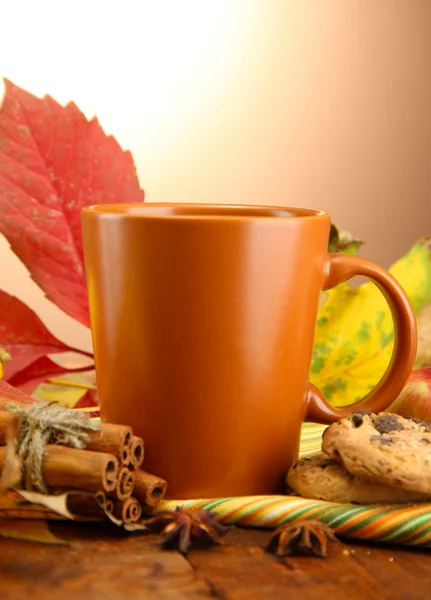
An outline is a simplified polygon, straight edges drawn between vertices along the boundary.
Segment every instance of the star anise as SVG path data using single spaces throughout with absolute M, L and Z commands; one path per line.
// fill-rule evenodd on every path
M 176 548 L 184 555 L 186 555 L 191 544 L 204 545 L 221 544 L 220 538 L 229 532 L 233 527 L 220 524 L 214 517 L 212 513 L 204 510 L 198 510 L 188 509 L 183 506 L 177 506 L 175 510 L 171 511 L 163 511 L 148 520 L 143 522 L 149 530 L 161 534 L 162 538 L 160 544 L 162 548 Z
M 275 530 L 268 544 L 265 549 L 269 552 L 273 553 L 280 557 L 297 554 L 301 554 L 310 556 L 323 557 L 327 557 L 327 548 L 328 542 L 334 542 L 338 541 L 330 527 L 321 522 L 308 520 L 298 523 L 284 525 Z

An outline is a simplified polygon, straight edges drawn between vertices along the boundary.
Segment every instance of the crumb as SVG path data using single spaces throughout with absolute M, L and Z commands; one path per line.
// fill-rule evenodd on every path
M 343 548 L 342 554 L 346 556 L 349 555 L 350 555 L 350 551 L 346 548 L 344 550 Z
M 392 562 L 394 561 L 394 558 L 393 557 L 389 557 L 389 561 Z

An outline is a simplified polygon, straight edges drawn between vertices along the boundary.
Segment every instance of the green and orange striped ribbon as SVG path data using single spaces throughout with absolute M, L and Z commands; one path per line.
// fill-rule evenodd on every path
M 172 510 L 180 504 L 189 508 L 207 510 L 213 513 L 220 522 L 244 526 L 273 529 L 287 523 L 292 523 L 310 519 L 320 521 L 332 527 L 335 533 L 343 538 L 411 546 L 431 547 L 431 504 L 376 506 L 362 506 L 333 503 L 313 500 L 292 496 L 252 496 L 218 499 L 180 500 L 167 500 L 160 503 L 157 510 Z
M 331 526 L 336 534 L 343 538 L 399 545 L 422 547 L 431 547 L 431 504 L 376 506 L 361 506 L 312 500 L 294 496 L 252 496 L 218 499 L 166 500 L 160 503 L 157 510 L 172 510 L 179 505 L 184 505 L 190 508 L 207 510 L 213 513 L 221 522 L 243 526 L 272 529 L 287 523 L 292 523 L 310 519 L 317 520 Z M 305 423 L 302 429 L 300 457 L 309 456 L 321 450 L 321 436 L 325 426 Z

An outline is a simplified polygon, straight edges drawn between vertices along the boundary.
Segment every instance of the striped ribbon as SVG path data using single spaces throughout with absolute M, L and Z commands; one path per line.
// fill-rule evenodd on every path
M 410 546 L 431 547 L 431 504 L 376 506 L 362 506 L 311 500 L 294 496 L 252 496 L 218 499 L 174 500 L 166 500 L 160 503 L 157 510 L 172 510 L 180 504 L 190 508 L 209 510 L 222 522 L 251 527 L 274 529 L 284 524 L 311 519 L 320 521 L 332 527 L 338 536 L 348 539 L 365 540 L 374 542 Z M 321 450 L 321 437 L 325 426 L 305 423 L 302 428 L 300 452 L 299 457 L 311 456 Z
M 176 506 L 183 505 L 189 508 L 207 510 L 213 513 L 220 522 L 252 527 L 273 529 L 287 523 L 292 523 L 310 519 L 320 521 L 332 527 L 335 533 L 340 537 L 392 544 L 411 546 L 431 547 L 431 504 L 378 506 L 360 506 L 317 501 L 291 496 L 250 496 L 233 498 L 188 500 L 166 500 L 160 503 L 158 510 L 174 510 Z
M 315 454 L 321 451 L 322 439 L 322 435 L 327 426 L 311 423 L 305 423 L 302 425 L 299 458 L 301 458 Z
M 160 503 L 157 510 L 172 510 L 179 505 L 212 511 L 220 522 L 259 528 L 274 529 L 284 524 L 297 522 L 310 519 L 320 521 L 332 527 L 337 535 L 344 538 L 398 545 L 427 547 L 431 548 L 431 504 L 376 506 L 360 506 L 348 504 L 340 504 L 306 499 L 294 496 L 252 496 L 220 499 L 166 500 Z M 303 423 L 299 458 L 313 455 L 321 450 L 321 437 L 326 426 L 309 423 Z

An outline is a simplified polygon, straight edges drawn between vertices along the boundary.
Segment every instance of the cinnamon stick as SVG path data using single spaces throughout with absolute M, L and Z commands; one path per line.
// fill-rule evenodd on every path
M 165 497 L 167 489 L 167 482 L 163 479 L 146 472 L 147 471 L 139 470 L 135 472 L 136 479 L 134 491 L 133 493 L 134 497 L 138 499 L 140 503 L 151 506 L 155 506 Z
M 106 501 L 105 506 L 105 510 L 106 514 L 112 515 L 114 510 L 114 504 L 113 500 L 108 498 Z
M 90 440 L 86 448 L 87 450 L 112 454 L 118 458 L 120 464 L 128 465 L 130 461 L 130 445 L 133 434 L 132 427 L 110 423 L 101 423 L 101 430 L 88 433 Z
M 104 492 L 100 491 L 94 496 L 99 505 L 103 508 L 105 514 L 108 515 L 112 515 L 114 508 L 114 503 L 112 499 L 108 498 Z
M 130 467 L 134 469 L 139 469 L 143 463 L 144 457 L 144 444 L 143 439 L 139 437 L 134 435 L 131 440 L 130 447 Z
M 98 492 L 102 490 L 106 492 L 111 492 L 116 488 L 119 468 L 118 462 L 115 456 L 106 453 L 75 449 L 59 445 L 46 445 L 42 464 L 42 473 L 45 484 L 49 487 L 70 488 L 76 488 L 88 491 Z M 6 447 L 0 447 L 0 468 L 2 469 L 6 454 Z
M 135 522 L 139 520 L 142 513 L 142 509 L 140 504 L 137 499 L 133 497 L 129 497 L 122 501 L 118 501 L 114 503 L 114 516 L 119 519 L 126 524 Z
M 120 467 L 119 473 L 118 475 L 116 488 L 110 494 L 111 496 L 120 500 L 124 500 L 128 497 L 131 496 L 134 489 L 135 481 L 135 472 L 130 470 L 126 467 Z
M 128 426 L 109 423 L 101 423 L 100 430 L 93 432 L 86 432 L 89 438 L 89 442 L 87 445 L 86 450 L 109 453 L 117 457 L 121 464 L 127 465 L 130 461 L 130 447 L 133 435 L 132 428 Z M 6 444 L 6 433 L 8 429 L 13 423 L 16 416 L 4 410 L 0 410 L 0 445 Z
M 105 507 L 107 500 L 107 499 L 106 495 L 104 491 L 98 491 L 94 496 L 95 499 L 99 505 L 100 506 Z

